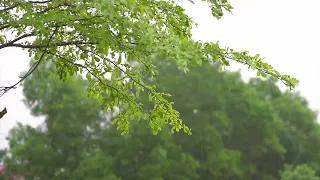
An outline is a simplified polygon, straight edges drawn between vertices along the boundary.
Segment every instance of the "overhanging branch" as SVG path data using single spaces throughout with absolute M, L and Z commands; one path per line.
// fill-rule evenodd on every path
M 51 34 L 49 38 L 46 46 L 39 60 L 31 66 L 31 67 L 28 71 L 19 81 L 14 84 L 10 86 L 0 87 L 0 97 L 1 97 L 10 90 L 13 89 L 15 89 L 17 85 L 21 83 L 23 81 L 35 71 L 40 64 L 44 57 L 44 56 L 48 49 L 50 43 L 53 37 L 56 33 L 58 30 L 58 28 L 55 28 L 54 32 Z
M 73 41 L 71 42 L 63 42 L 51 43 L 51 44 L 47 46 L 46 44 L 16 44 L 14 43 L 7 46 L 5 47 L 16 47 L 30 49 L 39 49 L 47 47 L 49 48 L 50 47 L 69 46 L 67 45 L 90 45 L 99 44 L 97 43 L 86 42 L 80 41 Z M 0 48 L 1 50 L 1 45 Z
M 71 61 L 65 58 L 64 57 L 54 53 L 50 52 L 48 52 L 48 53 L 57 57 L 74 66 L 80 67 L 81 68 L 87 71 L 102 84 L 107 87 L 108 87 L 113 90 L 115 91 L 127 100 L 128 100 L 128 102 L 132 103 L 136 105 L 138 104 L 132 99 L 127 96 L 119 89 L 113 86 L 106 83 L 99 77 L 94 73 L 92 71 L 90 68 L 90 67 L 77 63 Z
M 25 38 L 28 37 L 34 36 L 34 35 L 33 31 L 32 33 L 26 34 L 20 36 L 15 39 L 1 45 L 0 44 L 0 49 L 4 49 L 3 48 L 15 46 L 15 42 L 16 42 Z

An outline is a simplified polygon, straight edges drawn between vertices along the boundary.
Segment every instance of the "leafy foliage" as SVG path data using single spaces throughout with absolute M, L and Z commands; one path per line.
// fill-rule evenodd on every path
M 172 96 L 171 100 L 175 102 L 175 108 L 179 111 L 186 124 L 192 128 L 193 134 L 190 138 L 180 134 L 176 135 L 176 142 L 182 145 L 186 150 L 199 159 L 202 165 L 208 163 L 199 179 L 226 179 L 232 177 L 232 179 L 279 179 L 279 170 L 283 168 L 284 164 L 307 164 L 318 172 L 319 150 L 320 141 L 318 133 L 320 129 L 319 125 L 316 121 L 316 113 L 309 108 L 306 100 L 297 93 L 283 92 L 278 88 L 276 79 L 270 78 L 263 80 L 259 78 L 254 78 L 247 84 L 242 81 L 239 72 L 218 72 L 219 66 L 194 67 L 188 74 L 176 70 L 174 65 L 167 64 L 162 60 L 153 62 L 157 65 L 159 73 L 155 80 L 160 91 L 169 92 Z M 223 151 L 223 161 L 217 162 L 218 151 Z M 226 162 L 225 169 L 221 169 L 217 164 L 222 166 Z M 208 175 L 211 170 L 215 175 Z M 150 104 L 147 109 L 153 108 Z M 207 162 L 212 160 L 212 165 Z M 222 176 L 216 176 L 221 172 Z M 202 152 L 199 153 L 199 146 Z M 224 153 L 225 149 L 229 153 Z
M 264 62 L 259 55 L 250 56 L 248 52 L 237 52 L 232 49 L 220 47 L 218 43 L 204 43 L 196 42 L 191 39 L 191 28 L 194 23 L 189 16 L 185 14 L 184 9 L 173 0 L 124 0 L 120 1 L 100 0 L 85 1 L 81 0 L 42 0 L 38 1 L 26 0 L 0 0 L 0 31 L 13 34 L 12 36 L 1 33 L 0 38 L 0 49 L 11 47 L 16 47 L 28 49 L 30 57 L 34 57 L 35 62 L 21 81 L 27 77 L 45 61 L 52 61 L 56 67 L 55 72 L 61 80 L 65 81 L 76 74 L 85 74 L 89 83 L 88 92 L 94 97 L 108 110 L 114 110 L 110 107 L 122 107 L 118 117 L 114 121 L 118 124 L 118 128 L 125 133 L 129 130 L 131 119 L 148 119 L 155 134 L 159 131 L 164 124 L 170 124 L 173 131 L 183 130 L 190 134 L 190 129 L 182 123 L 179 112 L 172 107 L 172 102 L 164 98 L 165 94 L 156 90 L 155 84 L 143 82 L 144 77 L 158 75 L 157 69 L 152 61 L 156 56 L 176 63 L 180 69 L 188 70 L 192 66 L 219 62 L 228 67 L 230 60 L 238 62 L 258 71 L 258 76 L 270 75 L 282 81 L 290 88 L 296 87 L 298 80 L 275 70 L 272 66 Z M 226 10 L 231 12 L 232 7 L 227 0 L 208 0 L 213 16 L 220 19 Z M 137 95 L 142 91 L 148 94 L 150 100 L 153 104 L 153 108 L 149 111 L 144 111 Z M 3 94 L 18 84 L 2 88 Z
M 35 116 L 45 116 L 45 121 L 39 128 L 32 128 L 26 125 L 19 125 L 10 132 L 9 138 L 10 147 L 9 154 L 4 159 L 9 174 L 28 174 L 30 178 L 38 177 L 42 179 L 108 179 L 112 180 L 129 179 L 181 179 L 185 180 L 208 179 L 252 179 L 275 180 L 280 178 L 279 170 L 284 170 L 284 163 L 293 165 L 306 164 L 313 169 L 316 173 L 320 173 L 318 148 L 320 143 L 317 133 L 320 129 L 315 120 L 315 114 L 309 109 L 305 100 L 298 93 L 282 92 L 277 88 L 275 79 L 251 79 L 249 83 L 243 82 L 238 72 L 219 71 L 219 66 L 193 67 L 190 72 L 186 74 L 182 71 L 177 71 L 176 65 L 159 59 L 151 62 L 157 66 L 159 74 L 154 80 L 160 91 L 170 92 L 173 96 L 168 100 L 176 102 L 174 106 L 179 112 L 187 125 L 192 128 L 193 136 L 182 133 L 172 134 L 170 127 L 164 126 L 157 136 L 151 136 L 150 120 L 131 121 L 130 134 L 120 135 L 116 125 L 110 122 L 118 115 L 109 113 L 101 113 L 103 108 L 95 98 L 86 96 L 86 89 L 89 83 L 79 76 L 70 78 L 64 83 L 60 81 L 53 64 L 41 64 L 38 73 L 33 74 L 23 82 L 24 88 L 25 102 L 32 111 Z M 148 94 L 140 94 L 140 101 L 144 104 L 143 108 L 147 111 L 153 108 L 153 104 L 148 99 Z M 143 79 L 147 84 L 151 80 Z M 290 109 L 294 109 L 294 113 L 290 113 Z
M 33 111 L 33 115 L 46 115 L 45 121 L 39 128 L 32 128 L 26 125 L 19 125 L 10 131 L 9 140 L 11 157 L 6 157 L 5 162 L 8 167 L 8 171 L 12 174 L 22 174 L 25 172 L 29 172 L 29 178 L 37 177 L 41 179 L 104 179 L 108 180 L 129 179 L 157 179 L 161 178 L 180 179 L 192 179 L 197 177 L 196 170 L 200 163 L 189 154 L 184 153 L 182 149 L 174 143 L 173 136 L 168 129 L 157 136 L 151 136 L 148 121 L 137 122 L 133 122 L 132 132 L 126 136 L 121 136 L 116 126 L 111 126 L 110 119 L 100 113 L 101 108 L 97 100 L 85 97 L 85 90 L 86 82 L 79 77 L 75 77 L 71 78 L 64 83 L 56 77 L 54 69 L 49 66 L 46 68 L 40 68 L 39 74 L 34 74 L 24 82 L 24 93 L 26 97 L 25 102 Z
M 285 172 L 284 170 L 281 174 L 281 180 L 297 180 L 295 179 L 304 180 L 319 180 L 320 178 L 316 176 L 315 171 L 306 165 L 298 165 L 298 166 L 294 168 L 291 166 L 285 166 Z
M 320 149 L 319 145 L 320 139 L 319 133 L 320 131 L 319 125 L 316 119 L 317 113 L 309 108 L 308 101 L 297 92 L 293 93 L 287 91 L 282 93 L 276 85 L 275 79 L 267 79 L 266 81 L 256 78 L 250 80 L 249 84 L 250 84 L 258 90 L 259 94 L 258 101 L 268 101 L 272 103 L 274 108 L 278 113 L 279 118 L 282 120 L 282 127 L 278 134 L 281 143 L 285 147 L 286 151 L 285 155 L 280 157 L 276 161 L 280 164 L 282 164 L 280 168 L 285 164 L 306 164 L 315 170 L 319 173 L 319 167 L 318 163 L 320 157 L 318 153 Z M 266 159 L 270 159 L 276 154 L 271 154 L 266 157 Z
M 261 179 L 266 175 L 271 173 L 265 173 L 266 169 L 262 168 L 266 156 L 270 153 L 275 153 L 276 156 L 281 156 L 285 151 L 278 137 L 278 133 L 282 126 L 282 124 L 272 103 L 267 101 L 257 101 L 260 94 L 249 84 L 244 83 L 240 76 L 239 72 L 219 72 L 219 66 L 194 67 L 187 75 L 180 71 L 176 71 L 176 66 L 167 64 L 157 66 L 160 74 L 155 80 L 158 85 L 159 90 L 168 92 L 173 95 L 171 100 L 175 102 L 175 106 L 188 126 L 192 128 L 193 134 L 191 137 L 187 137 L 182 134 L 176 134 L 176 142 L 198 159 L 201 163 L 200 179 Z M 164 61 L 153 62 L 159 64 Z M 270 163 L 265 166 L 269 167 Z
M 34 74 L 24 82 L 24 93 L 26 97 L 25 102 L 32 110 L 33 114 L 37 116 L 46 116 L 45 121 L 42 125 L 37 128 L 32 128 L 27 125 L 19 125 L 10 131 L 9 145 L 13 158 L 7 159 L 6 163 L 10 172 L 15 173 L 31 172 L 31 176 L 36 176 L 42 179 L 80 179 L 78 178 L 118 180 L 119 178 L 112 173 L 112 157 L 104 155 L 104 152 L 93 144 L 92 138 L 101 127 L 109 124 L 106 117 L 101 114 L 101 107 L 96 99 L 88 98 L 85 93 L 85 87 L 88 84 L 80 77 L 71 78 L 64 83 L 59 80 L 52 66 L 42 67 L 45 64 L 42 64 L 38 75 Z

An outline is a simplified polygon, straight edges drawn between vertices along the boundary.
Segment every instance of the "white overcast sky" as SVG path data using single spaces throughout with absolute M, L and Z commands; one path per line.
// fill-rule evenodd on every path
M 315 53 L 320 51 L 318 50 L 320 39 L 320 23 L 319 25 L 320 13 L 319 9 L 320 5 L 320 0 L 244 0 L 231 0 L 230 3 L 234 6 L 233 15 L 227 13 L 219 22 L 212 17 L 210 11 L 206 3 L 201 3 L 200 0 L 193 0 L 197 3 L 193 5 L 186 0 L 180 0 L 186 9 L 188 14 L 199 24 L 198 28 L 193 30 L 194 38 L 203 41 L 210 41 L 214 42 L 219 41 L 222 46 L 234 48 L 236 50 L 248 50 L 252 53 L 258 53 L 265 57 L 267 62 L 271 64 L 279 71 L 292 75 L 300 80 L 299 88 L 295 89 L 301 91 L 302 95 L 307 98 L 310 104 L 311 108 L 316 110 L 320 109 L 319 94 L 320 88 L 317 84 L 320 73 L 317 69 L 320 67 L 319 56 Z M 0 110 L 6 106 L 9 112 L 0 120 L 0 148 L 7 147 L 7 143 L 5 137 L 10 129 L 18 122 L 27 123 L 35 126 L 43 120 L 31 116 L 29 111 L 21 101 L 23 97 L 22 92 L 22 87 L 20 86 L 16 89 L 11 91 L 0 98 Z M 6 86 L 11 85 L 19 80 L 18 75 L 23 71 L 27 69 L 29 60 L 28 53 L 24 52 L 20 49 L 13 48 L 9 49 L 7 48 L 0 51 L 0 86 Z M 243 76 L 248 77 L 256 74 L 243 68 Z M 242 66 L 235 65 L 232 69 L 237 69 Z

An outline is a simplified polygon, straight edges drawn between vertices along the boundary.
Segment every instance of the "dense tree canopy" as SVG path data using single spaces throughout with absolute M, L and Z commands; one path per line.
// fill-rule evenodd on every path
M 293 93 L 289 91 L 282 92 L 276 84 L 277 80 L 273 78 L 268 78 L 264 80 L 257 78 L 253 78 L 247 83 L 243 82 L 239 72 L 219 72 L 219 66 L 193 67 L 189 73 L 185 74 L 180 71 L 176 71 L 174 65 L 167 64 L 159 65 L 164 61 L 155 61 L 154 63 L 158 65 L 159 76 L 156 77 L 155 81 L 158 85 L 159 90 L 173 94 L 171 99 L 175 104 L 175 108 L 181 113 L 181 117 L 188 126 L 192 128 L 193 134 L 190 138 L 180 134 L 175 135 L 177 142 L 182 144 L 189 151 L 193 148 L 196 157 L 201 158 L 205 161 L 209 161 L 211 151 L 215 149 L 213 157 L 217 157 L 216 153 L 218 146 L 227 148 L 230 162 L 234 164 L 225 165 L 226 169 L 222 177 L 216 176 L 211 177 L 206 175 L 199 179 L 227 179 L 226 174 L 232 172 L 242 179 L 260 179 L 273 177 L 275 179 L 279 179 L 279 169 L 283 168 L 283 164 L 307 164 L 319 173 L 319 153 L 320 137 L 318 133 L 320 129 L 316 119 L 316 113 L 308 107 L 308 102 L 302 97 L 297 92 Z M 208 168 L 212 168 L 211 171 L 217 173 L 217 164 L 222 164 L 213 161 L 215 165 L 209 164 Z M 207 146 L 208 155 L 204 155 L 204 149 L 197 155 L 199 147 L 203 147 Z M 229 150 L 237 150 L 233 156 Z M 238 167 L 235 166 L 239 157 Z M 211 146 L 206 142 L 212 142 Z M 236 179 L 233 175 L 231 179 Z M 227 157 L 225 153 L 223 157 Z
M 173 106 L 180 112 L 184 122 L 194 131 L 192 136 L 182 133 L 172 134 L 170 127 L 164 126 L 157 136 L 152 136 L 152 132 L 149 127 L 152 122 L 148 120 L 132 121 L 129 135 L 120 135 L 117 127 L 110 122 L 118 115 L 100 112 L 103 108 L 95 98 L 87 97 L 85 89 L 89 83 L 79 76 L 70 78 L 64 83 L 60 81 L 53 64 L 40 65 L 39 72 L 32 75 L 23 83 L 23 87 L 26 103 L 35 116 L 45 116 L 45 120 L 41 127 L 35 128 L 21 124 L 11 130 L 9 137 L 9 154 L 1 153 L 9 174 L 25 174 L 42 179 L 82 179 L 133 180 L 137 179 L 196 180 L 226 179 L 239 180 L 243 179 L 254 180 L 258 179 L 267 180 L 290 180 L 300 176 L 308 178 L 315 177 L 320 174 L 319 154 L 320 140 L 319 132 L 320 128 L 315 119 L 315 113 L 309 109 L 306 101 L 298 93 L 282 92 L 275 84 L 275 79 L 251 79 L 249 83 L 243 82 L 238 72 L 220 72 L 217 65 L 201 67 L 193 67 L 190 72 L 186 74 L 182 71 L 177 71 L 177 65 L 160 59 L 151 62 L 157 66 L 159 74 L 154 80 L 160 91 L 169 92 L 173 96 L 168 100 L 176 102 Z M 146 111 L 152 109 L 153 105 L 145 94 L 139 97 Z
M 55 65 L 55 72 L 59 79 L 65 81 L 76 74 L 85 74 L 88 81 L 88 92 L 100 102 L 107 109 L 116 106 L 122 108 L 116 120 L 121 130 L 127 132 L 132 119 L 139 118 L 152 120 L 151 126 L 155 133 L 159 131 L 163 124 L 169 123 L 175 131 L 182 129 L 189 133 L 189 129 L 182 122 L 179 112 L 172 108 L 172 102 L 165 99 L 162 91 L 156 90 L 155 83 L 143 81 L 144 77 L 158 74 L 157 69 L 151 60 L 159 57 L 174 62 L 181 69 L 188 70 L 191 66 L 205 65 L 218 62 L 228 67 L 230 60 L 238 62 L 256 70 L 259 75 L 263 76 L 270 75 L 284 82 L 289 88 L 293 88 L 298 84 L 298 80 L 287 75 L 280 73 L 262 60 L 259 55 L 250 56 L 248 52 L 237 52 L 230 48 L 224 48 L 213 42 L 200 43 L 191 39 L 191 28 L 195 24 L 180 5 L 174 0 L 124 0 L 118 1 L 100 0 L 0 0 L 0 50 L 5 48 L 12 47 L 27 49 L 29 53 L 35 60 L 29 71 L 22 77 L 21 81 L 28 76 L 45 61 L 52 61 Z M 212 11 L 212 15 L 218 19 L 222 17 L 225 11 L 231 11 L 232 7 L 227 0 L 206 0 Z M 154 107 L 149 111 L 144 111 L 141 102 L 136 96 L 141 90 L 148 94 Z M 1 87 L 1 95 L 17 85 L 18 83 Z M 195 2 L 188 0 L 192 3 L 199 3 L 199 0 Z
M 316 176 L 315 171 L 306 165 L 299 165 L 295 168 L 291 166 L 286 166 L 284 171 L 282 172 L 281 173 L 281 180 L 297 180 L 295 179 L 304 180 L 319 180 L 320 178 Z

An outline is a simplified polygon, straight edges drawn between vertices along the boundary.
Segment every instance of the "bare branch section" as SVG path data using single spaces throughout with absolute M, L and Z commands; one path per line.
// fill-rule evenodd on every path
M 51 34 L 44 50 L 42 54 L 39 59 L 39 60 L 36 61 L 36 63 L 34 63 L 28 71 L 19 81 L 14 84 L 10 86 L 4 87 L 0 87 L 0 97 L 1 97 L 10 90 L 13 89 L 15 89 L 17 85 L 18 85 L 23 81 L 35 71 L 42 61 L 46 53 L 50 43 L 52 39 L 56 32 L 57 32 L 58 28 L 56 28 L 52 34 Z
M 16 47 L 30 49 L 39 49 L 47 47 L 48 46 L 44 44 L 24 44 L 14 43 L 14 41 L 19 41 L 16 39 L 0 46 L 0 49 L 7 47 Z M 76 41 L 72 42 L 65 42 L 51 43 L 48 47 L 57 47 L 61 46 L 76 45 L 89 45 L 98 44 L 96 43 L 85 42 L 79 41 Z M 31 37 L 27 35 L 26 35 L 25 37 Z
M 7 113 L 7 109 L 5 107 L 0 113 L 0 119 Z

